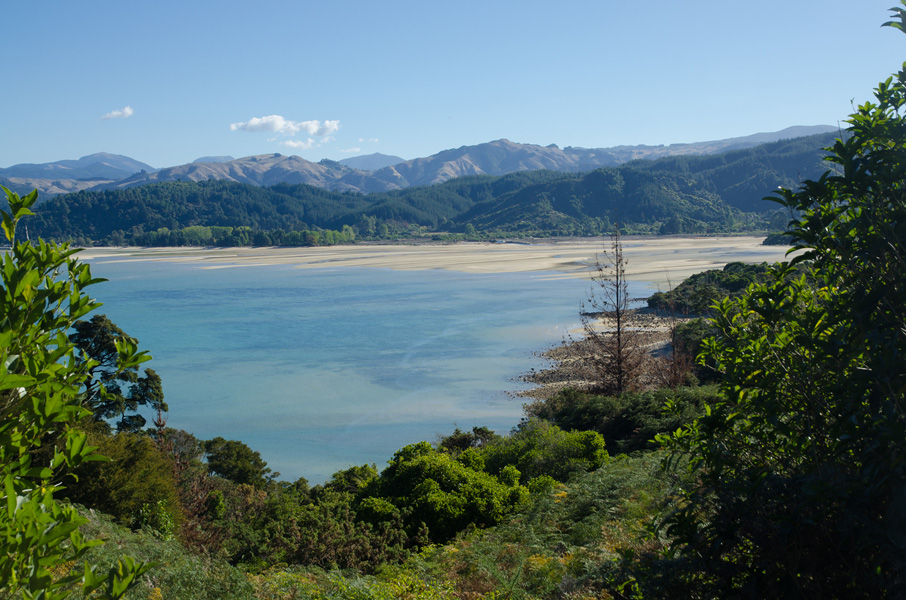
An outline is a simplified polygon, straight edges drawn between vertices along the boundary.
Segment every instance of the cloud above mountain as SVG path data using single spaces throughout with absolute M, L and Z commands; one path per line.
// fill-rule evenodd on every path
M 270 138 L 269 141 L 297 150 L 307 150 L 333 140 L 332 134 L 340 128 L 340 120 L 324 120 L 292 121 L 280 115 L 270 115 L 261 117 L 254 117 L 244 122 L 237 122 L 230 125 L 230 131 L 261 132 L 275 133 L 280 136 L 291 137 L 300 134 L 307 134 L 307 139 L 301 140 L 292 139 L 280 140 L 276 137 Z M 319 141 L 313 138 L 321 138 Z
M 134 111 L 131 106 L 125 106 L 123 109 L 115 110 L 105 114 L 100 118 L 103 120 L 120 119 L 127 118 L 133 115 Z
M 311 138 L 306 139 L 308 140 L 286 140 L 279 142 L 282 145 L 295 149 L 299 149 L 306 150 L 311 148 L 316 145 L 316 141 Z M 268 141 L 275 141 L 275 139 L 272 139 Z
M 283 135 L 292 136 L 303 132 L 310 136 L 319 137 L 325 137 L 337 132 L 341 123 L 337 120 L 326 120 L 322 122 L 318 120 L 311 120 L 298 122 L 287 119 L 280 115 L 269 115 L 261 117 L 254 117 L 245 122 L 232 123 L 230 127 L 231 131 L 262 132 L 271 132 Z

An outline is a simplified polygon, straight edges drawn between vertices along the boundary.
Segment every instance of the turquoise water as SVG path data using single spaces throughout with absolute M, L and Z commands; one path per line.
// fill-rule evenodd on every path
M 197 265 L 164 262 L 91 259 L 92 273 L 110 280 L 91 289 L 92 295 L 105 303 L 101 310 L 155 356 L 149 365 L 161 375 L 170 412 L 168 424 L 207 439 L 217 436 L 241 440 L 254 448 L 285 481 L 303 476 L 316 484 L 346 466 L 371 463 L 381 468 L 399 447 L 423 440 L 431 442 L 455 429 L 484 425 L 504 434 L 520 421 L 523 401 L 511 393 L 528 387 L 517 379 L 531 368 L 543 368 L 546 362 L 535 354 L 562 341 L 567 331 L 579 325 L 578 306 L 589 290 L 589 281 L 554 277 L 549 273 L 476 275 L 445 271 L 398 271 L 352 267 L 305 269 L 274 265 L 203 269 Z M 646 295 L 651 292 L 641 284 L 633 294 Z

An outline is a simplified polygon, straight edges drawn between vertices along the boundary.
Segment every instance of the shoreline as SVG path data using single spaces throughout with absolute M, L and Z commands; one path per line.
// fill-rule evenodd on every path
M 597 255 L 609 247 L 609 240 L 590 238 L 526 243 L 461 242 L 450 244 L 361 244 L 315 247 L 243 247 L 235 248 L 187 247 L 103 247 L 82 249 L 77 257 L 87 261 L 119 262 L 168 261 L 197 264 L 206 269 L 285 265 L 304 269 L 345 267 L 387 268 L 397 270 L 428 270 L 437 269 L 479 274 L 522 272 L 547 272 L 551 278 L 589 278 Z M 786 258 L 787 246 L 761 246 L 762 236 L 679 237 L 622 236 L 621 240 L 628 280 L 645 281 L 669 288 L 691 275 L 705 270 L 721 268 L 729 262 L 739 261 L 753 263 L 781 261 Z
M 531 371 L 523 375 L 521 380 L 536 387 L 518 392 L 517 396 L 528 399 L 528 404 L 547 400 L 569 387 L 588 391 L 594 384 L 596 376 L 587 363 L 588 349 L 584 347 L 584 330 L 576 330 L 576 335 L 538 354 L 550 363 L 546 368 Z M 639 343 L 644 355 L 641 378 L 644 382 L 643 388 L 653 384 L 657 387 L 657 360 L 670 345 L 670 333 L 673 326 L 700 317 L 672 315 L 645 307 L 641 307 L 630 310 L 628 325 L 641 338 Z M 606 331 L 612 327 L 612 322 L 606 318 L 601 318 L 592 325 L 598 330 Z

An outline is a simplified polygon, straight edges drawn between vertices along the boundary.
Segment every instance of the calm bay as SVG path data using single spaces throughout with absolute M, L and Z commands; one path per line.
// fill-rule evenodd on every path
M 302 476 L 317 484 L 344 467 L 374 462 L 379 468 L 402 446 L 475 426 L 487 426 L 503 434 L 520 422 L 523 402 L 511 393 L 526 388 L 519 375 L 547 364 L 536 353 L 558 343 L 579 324 L 578 307 L 590 288 L 590 281 L 544 272 L 473 274 L 442 270 L 397 271 L 385 268 L 335 267 L 300 269 L 287 265 L 229 265 L 210 269 L 196 263 L 94 257 L 90 260 L 93 274 L 110 280 L 90 289 L 93 296 L 105 303 L 101 310 L 155 356 L 149 366 L 160 374 L 170 409 L 168 426 L 188 430 L 203 440 L 218 436 L 242 441 L 258 451 L 284 481 Z M 655 290 L 635 281 L 632 293 L 643 297 Z

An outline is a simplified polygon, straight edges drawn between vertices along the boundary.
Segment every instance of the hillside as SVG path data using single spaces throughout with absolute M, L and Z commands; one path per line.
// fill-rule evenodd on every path
M 713 156 L 670 157 L 571 174 L 547 170 L 522 171 L 502 176 L 479 175 L 453 178 L 443 183 L 367 194 L 328 190 L 307 184 L 271 183 L 272 172 L 300 164 L 298 157 L 267 156 L 241 170 L 233 163 L 199 163 L 181 171 L 185 180 L 63 195 L 44 202 L 31 226 L 36 234 L 51 238 L 108 243 L 194 243 L 180 237 L 168 242 L 139 236 L 163 229 L 174 231 L 192 227 L 244 227 L 261 232 L 355 229 L 359 237 L 382 238 L 403 235 L 450 232 L 480 232 L 494 236 L 598 235 L 609 230 L 613 222 L 619 222 L 627 233 L 689 233 L 728 232 L 767 227 L 763 215 L 775 207 L 762 199 L 764 191 L 797 184 L 803 178 L 816 178 L 827 168 L 821 148 L 830 145 L 835 134 L 824 134 L 763 145 Z M 364 176 L 364 172 L 334 164 L 317 164 L 322 171 L 344 172 L 351 178 Z M 281 234 L 232 241 L 264 245 L 285 243 Z M 219 180 L 208 175 L 216 168 L 227 169 L 234 180 Z M 165 170 L 141 176 L 154 177 Z

